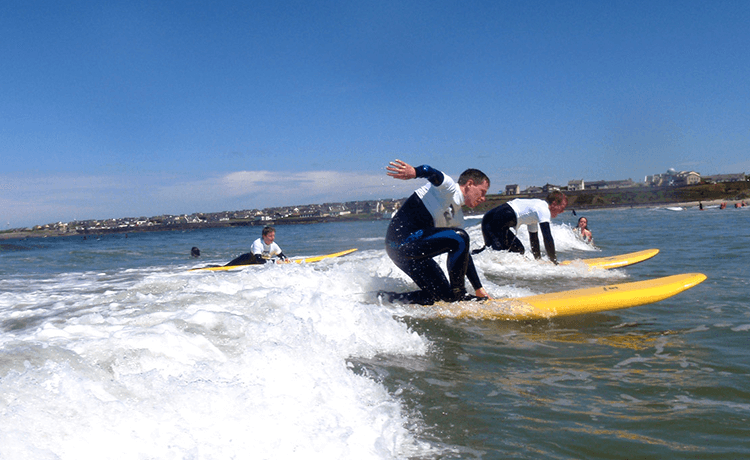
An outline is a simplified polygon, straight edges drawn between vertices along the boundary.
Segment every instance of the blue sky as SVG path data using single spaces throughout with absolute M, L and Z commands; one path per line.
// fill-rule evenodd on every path
M 3 229 L 70 220 L 222 211 L 338 201 L 404 197 L 420 184 L 387 178 L 384 168 L 395 157 L 416 165 L 426 163 L 455 176 L 468 166 L 484 170 L 492 180 L 491 194 L 507 185 L 567 184 L 569 180 L 637 179 L 672 168 L 708 174 L 750 172 L 750 31 L 750 1 L 386 1 L 157 1 L 32 1 L 4 1 L 0 7 L 0 217 Z

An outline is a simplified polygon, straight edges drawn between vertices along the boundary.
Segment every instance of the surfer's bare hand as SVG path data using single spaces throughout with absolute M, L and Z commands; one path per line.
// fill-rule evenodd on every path
M 397 159 L 397 160 L 390 162 L 386 168 L 388 175 L 397 179 L 405 180 L 412 179 L 416 178 L 416 172 L 415 168 L 403 161 Z

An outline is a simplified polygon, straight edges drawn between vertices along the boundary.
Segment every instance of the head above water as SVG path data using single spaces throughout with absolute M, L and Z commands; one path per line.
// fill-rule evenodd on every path
M 275 234 L 276 230 L 273 226 L 265 226 L 262 231 L 262 237 L 265 244 L 270 244 L 274 242 L 275 238 Z
M 486 195 L 490 186 L 490 180 L 486 174 L 479 170 L 470 168 L 466 170 L 459 176 L 458 183 L 464 197 L 465 205 L 472 209 L 486 200 Z
M 262 231 L 262 235 L 265 236 L 271 233 L 275 233 L 276 231 L 274 227 L 272 226 L 265 226 Z

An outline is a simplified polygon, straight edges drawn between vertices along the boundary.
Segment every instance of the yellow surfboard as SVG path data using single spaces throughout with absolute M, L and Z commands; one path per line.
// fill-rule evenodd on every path
M 357 251 L 357 248 L 353 248 L 347 250 L 325 255 L 318 256 L 299 259 L 291 259 L 290 262 L 299 263 L 308 263 L 315 262 L 326 259 L 340 257 L 351 253 Z
M 357 248 L 353 248 L 335 253 L 311 257 L 306 258 L 292 259 L 287 262 L 281 262 L 284 263 L 308 263 L 317 262 L 321 260 L 332 258 L 340 257 L 351 253 L 357 251 Z M 253 266 L 259 266 L 256 264 L 251 265 L 244 265 L 222 266 L 215 266 L 195 268 L 188 271 L 223 271 L 238 270 Z
M 573 260 L 559 262 L 559 265 L 569 265 L 580 262 L 585 264 L 590 268 L 608 269 L 619 268 L 635 264 L 649 259 L 655 256 L 659 253 L 659 249 L 649 249 L 630 253 L 605 257 Z
M 628 308 L 661 301 L 693 287 L 704 281 L 706 276 L 700 273 L 687 273 L 648 280 L 574 290 L 516 298 L 493 299 L 481 301 L 437 302 L 432 306 L 424 308 L 436 309 L 439 316 L 459 318 L 465 317 L 482 319 L 503 320 L 521 320 L 544 319 L 555 317 L 576 315 Z

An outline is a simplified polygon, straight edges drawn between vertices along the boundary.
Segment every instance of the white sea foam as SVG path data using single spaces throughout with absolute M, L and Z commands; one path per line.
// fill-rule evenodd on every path
M 355 373 L 346 363 L 350 357 L 372 357 L 377 354 L 420 355 L 427 353 L 430 344 L 393 316 L 395 312 L 363 301 L 369 288 L 377 288 L 377 272 L 386 262 L 383 256 L 364 253 L 341 262 L 306 265 L 252 267 L 238 273 L 159 272 L 146 270 L 100 284 L 80 280 L 99 275 L 73 274 L 48 281 L 62 293 L 45 300 L 43 293 L 4 293 L 0 321 L 23 321 L 24 326 L 6 333 L 0 339 L 6 359 L 0 359 L 0 458 L 394 458 L 430 450 L 405 428 L 411 426 L 399 401 L 377 382 Z
M 522 226 L 517 235 L 526 249 L 525 254 L 510 253 L 506 251 L 495 251 L 487 249 L 474 256 L 474 262 L 480 272 L 488 279 L 489 291 L 492 296 L 501 297 L 516 297 L 538 293 L 530 290 L 516 290 L 514 286 L 503 283 L 493 286 L 492 279 L 497 278 L 504 280 L 510 279 L 545 280 L 552 278 L 575 279 L 585 278 L 598 279 L 620 279 L 625 277 L 622 271 L 614 270 L 590 269 L 582 263 L 573 263 L 567 266 L 556 266 L 550 262 L 545 250 L 543 242 L 540 240 L 542 260 L 535 260 L 531 253 L 528 233 L 526 226 Z M 572 251 L 585 257 L 598 257 L 596 248 L 584 242 L 578 238 L 569 226 L 553 224 L 551 228 L 559 258 L 564 259 L 564 254 L 568 254 Z M 467 228 L 474 247 L 481 247 L 483 239 L 480 224 Z

